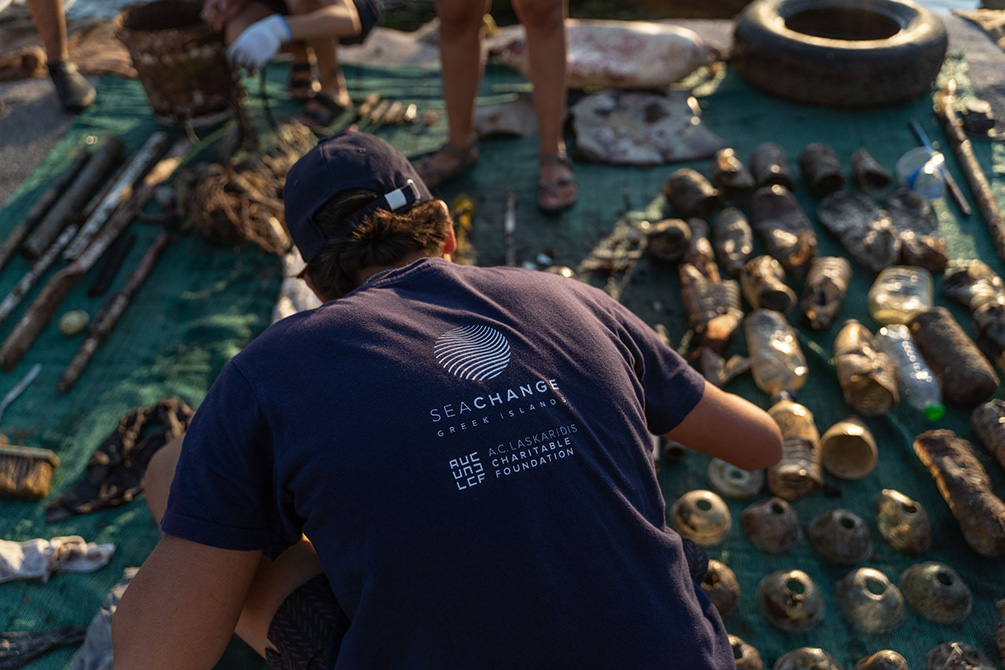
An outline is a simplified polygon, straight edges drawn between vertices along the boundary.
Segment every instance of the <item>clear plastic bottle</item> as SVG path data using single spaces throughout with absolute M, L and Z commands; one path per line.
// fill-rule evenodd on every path
M 794 401 L 787 393 L 781 392 L 767 412 L 779 426 L 783 439 L 782 455 L 779 462 L 767 469 L 767 480 L 769 488 L 775 495 L 790 501 L 807 494 L 819 491 L 823 485 L 823 479 L 819 446 L 820 436 L 812 413 L 803 405 Z
M 753 378 L 759 389 L 772 396 L 784 391 L 795 392 L 804 386 L 808 377 L 808 367 L 797 337 L 795 331 L 781 312 L 767 309 L 758 309 L 750 312 L 744 319 L 744 327 Z
M 890 266 L 880 271 L 868 294 L 868 309 L 873 318 L 881 325 L 894 324 L 905 324 L 915 315 L 932 307 L 933 303 L 933 281 L 931 273 L 926 269 L 915 266 Z
M 897 162 L 895 168 L 898 182 L 930 201 L 941 197 L 945 194 L 944 169 L 945 158 L 942 153 L 926 147 L 917 147 L 906 152 Z
M 880 328 L 876 335 L 877 345 L 893 362 L 896 369 L 899 384 L 905 398 L 912 407 L 923 413 L 928 420 L 935 421 L 939 419 L 945 414 L 940 383 L 916 347 L 908 327 L 901 324 L 892 324 Z

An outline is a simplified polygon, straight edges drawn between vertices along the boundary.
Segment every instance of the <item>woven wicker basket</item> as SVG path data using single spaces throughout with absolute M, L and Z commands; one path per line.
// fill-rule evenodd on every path
M 215 125 L 230 118 L 231 70 L 226 60 L 224 43 L 221 34 L 200 19 L 201 2 L 189 0 L 155 0 L 148 4 L 128 6 L 116 18 L 116 35 L 129 52 L 158 123 L 172 127 L 205 127 Z

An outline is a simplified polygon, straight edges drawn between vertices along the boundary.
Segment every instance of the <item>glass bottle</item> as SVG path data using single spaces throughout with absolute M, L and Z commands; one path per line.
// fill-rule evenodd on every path
M 933 304 L 933 281 L 931 273 L 926 269 L 915 266 L 890 266 L 880 271 L 868 293 L 868 309 L 873 318 L 881 325 L 906 323 L 916 314 L 931 308 Z
M 753 378 L 759 389 L 772 396 L 784 391 L 795 392 L 804 386 L 808 377 L 808 366 L 794 329 L 781 312 L 767 309 L 757 309 L 750 312 L 744 319 L 744 327 Z
M 777 496 L 790 501 L 807 494 L 820 490 L 823 483 L 819 444 L 820 436 L 812 414 L 809 409 L 793 400 L 789 394 L 783 392 L 778 395 L 775 403 L 769 408 L 768 412 L 778 425 L 782 434 L 783 440 L 782 456 L 779 462 L 767 469 L 767 480 L 770 491 Z
M 877 347 L 888 356 L 896 368 L 899 385 L 908 404 L 925 415 L 928 420 L 933 421 L 940 419 L 945 413 L 945 408 L 942 402 L 942 391 L 938 380 L 916 347 L 908 327 L 901 324 L 891 324 L 880 328 L 876 335 Z

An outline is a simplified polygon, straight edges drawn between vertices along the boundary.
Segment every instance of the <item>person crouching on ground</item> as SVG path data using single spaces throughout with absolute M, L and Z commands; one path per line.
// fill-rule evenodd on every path
M 383 16 L 383 0 L 207 0 L 202 9 L 202 18 L 217 30 L 222 30 L 228 47 L 227 54 L 230 61 L 253 70 L 261 68 L 284 47 L 293 52 L 289 85 L 292 98 L 306 102 L 304 108 L 294 119 L 317 131 L 327 128 L 351 107 L 351 101 L 337 56 L 336 44 L 360 44 Z M 315 81 L 312 62 L 315 58 L 319 76 Z
M 467 266 L 449 262 L 456 244 L 447 206 L 432 197 L 404 156 L 373 135 L 351 131 L 323 140 L 289 170 L 284 193 L 287 225 L 307 264 L 302 277 L 325 304 L 274 323 L 226 365 L 198 410 L 184 439 L 157 452 L 147 473 L 147 498 L 164 534 L 126 592 L 113 619 L 116 669 L 212 668 L 235 630 L 277 668 L 432 668 L 599 667 L 733 669 L 735 660 L 721 619 L 690 573 L 680 536 L 665 525 L 665 505 L 651 458 L 651 433 L 663 435 L 749 470 L 765 468 L 781 458 L 781 432 L 765 411 L 710 384 L 627 308 L 587 283 L 524 268 Z

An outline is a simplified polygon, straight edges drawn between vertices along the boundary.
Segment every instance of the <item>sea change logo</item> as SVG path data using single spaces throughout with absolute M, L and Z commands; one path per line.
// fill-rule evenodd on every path
M 483 325 L 474 325 L 455 328 L 441 335 L 435 343 L 434 350 L 437 361 L 450 373 L 462 379 L 474 381 L 483 381 L 493 379 L 502 373 L 509 364 L 511 351 L 509 343 L 503 334 L 491 327 Z

